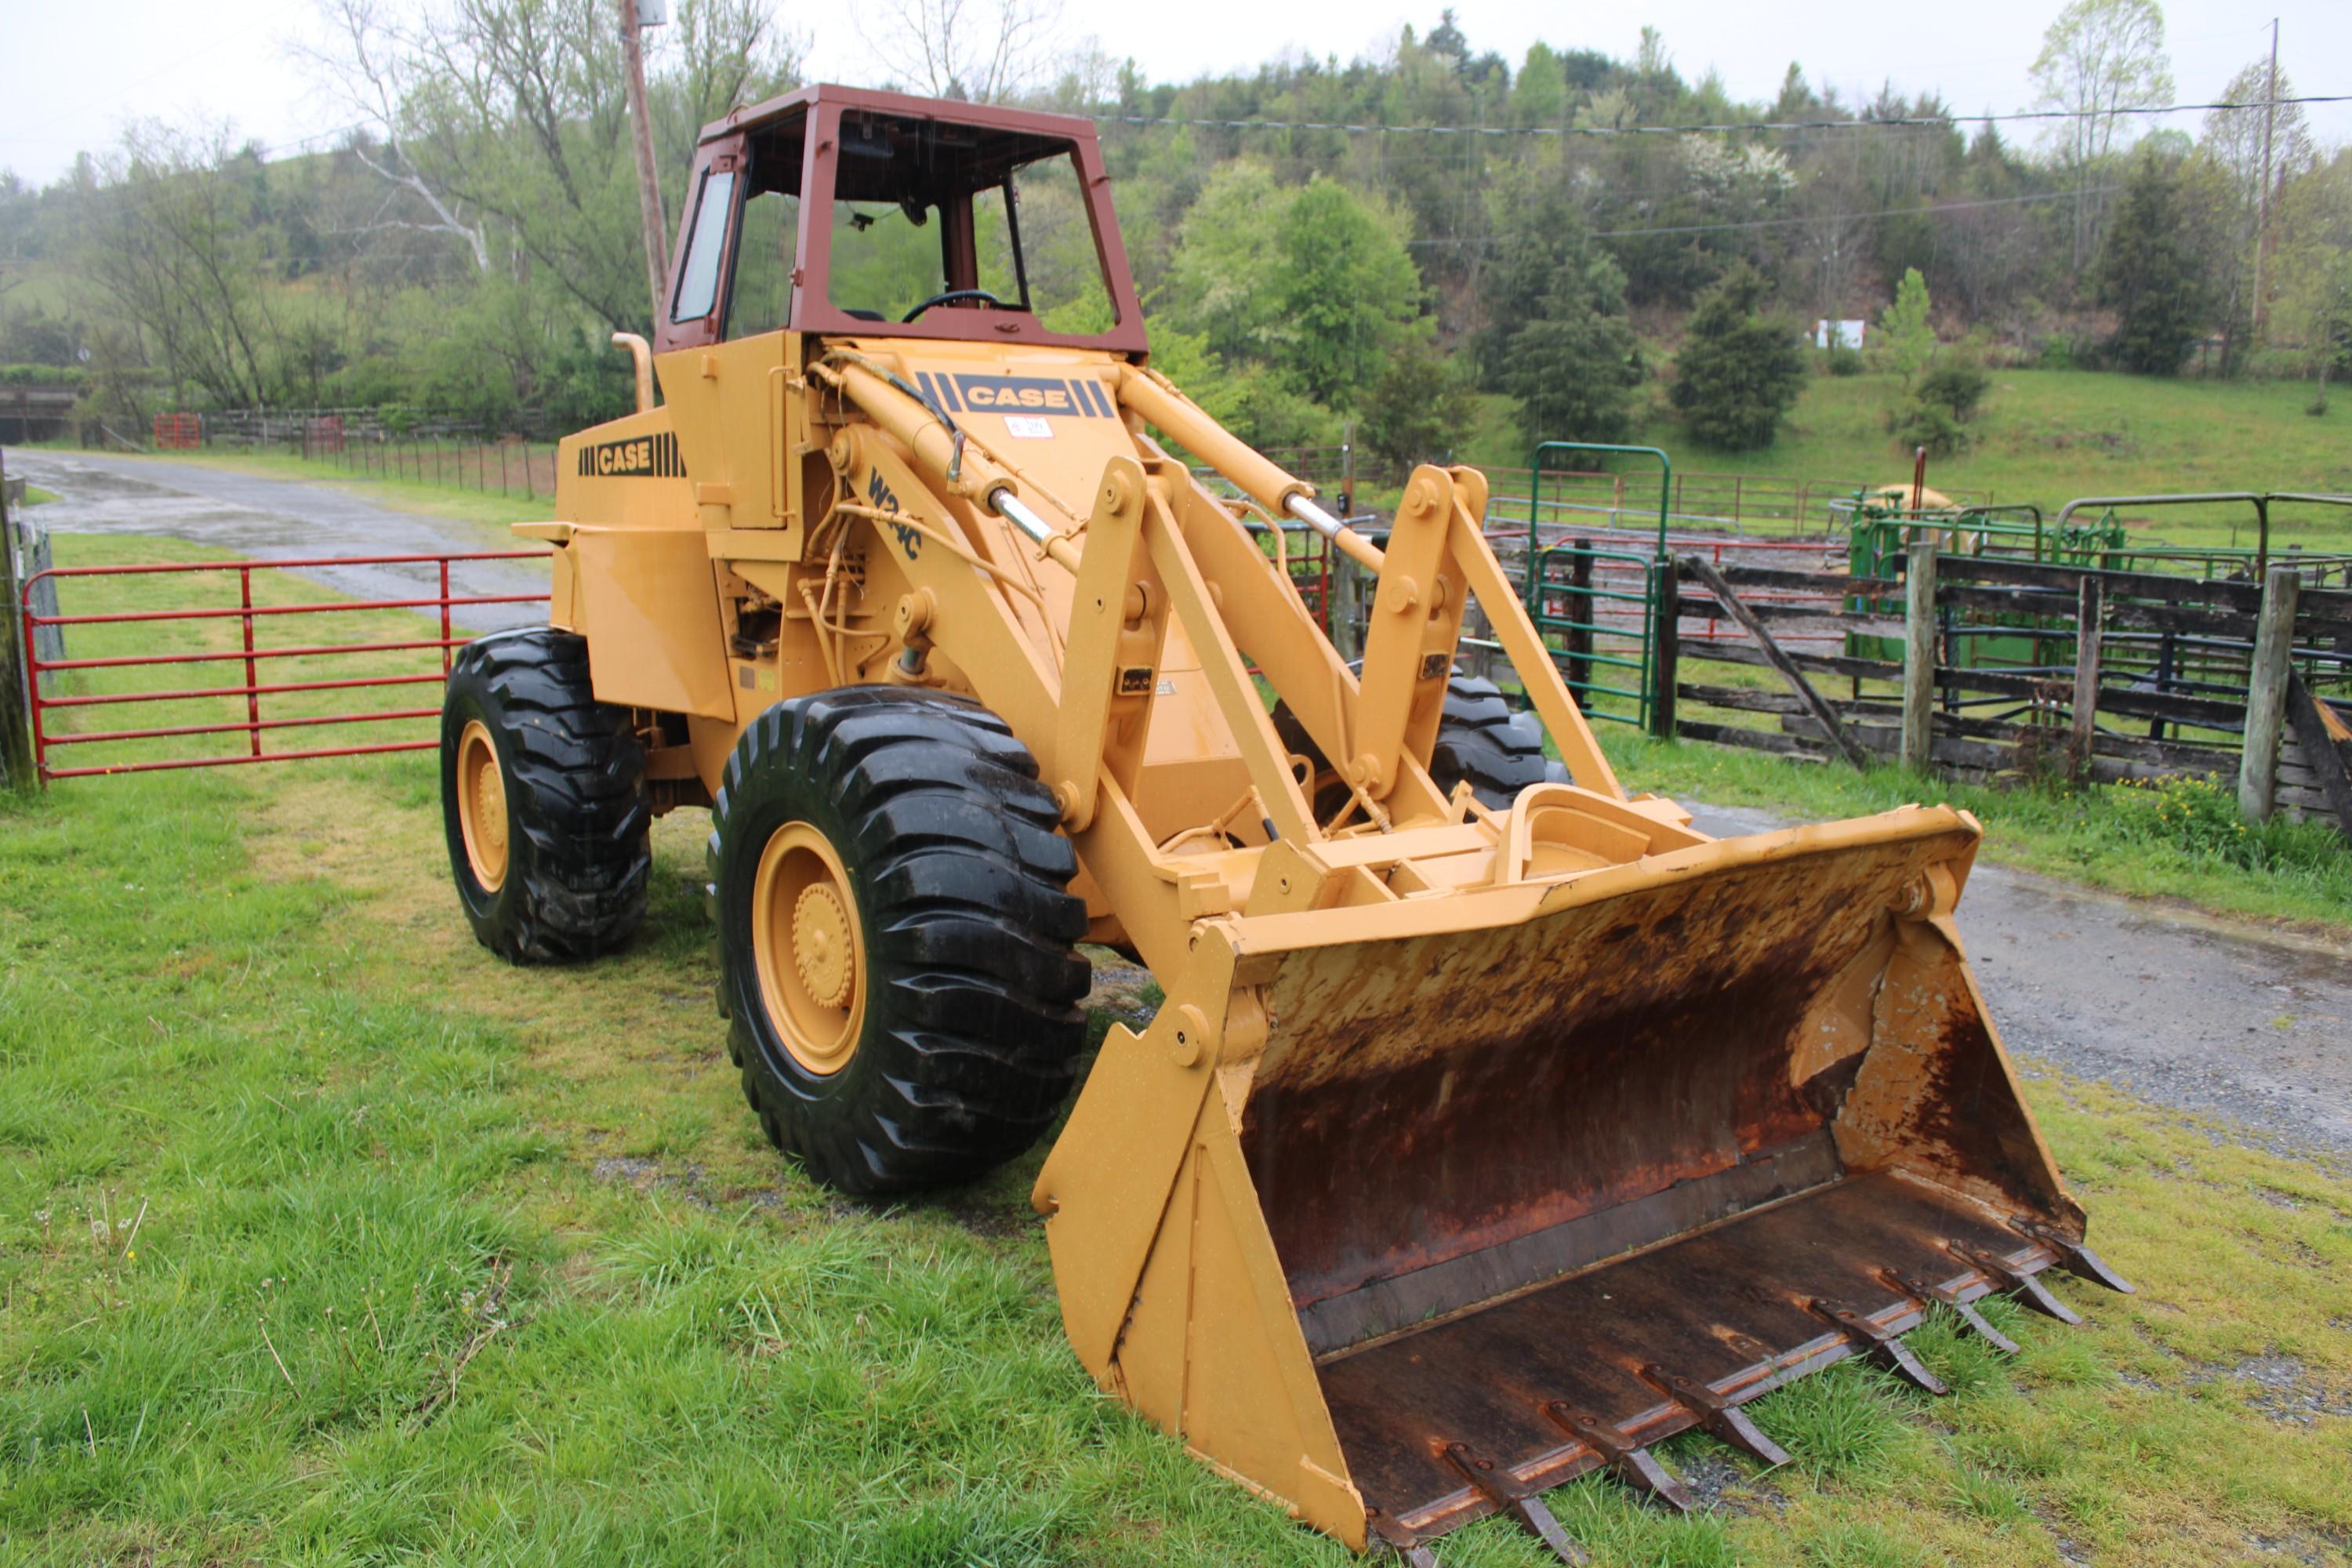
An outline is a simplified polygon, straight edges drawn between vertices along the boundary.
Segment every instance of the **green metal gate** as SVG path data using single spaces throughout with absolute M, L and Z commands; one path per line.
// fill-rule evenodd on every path
M 1531 457 L 1524 605 L 1588 719 L 1633 724 L 1653 732 L 1662 713 L 1654 696 L 1661 574 L 1673 569 L 1665 541 L 1673 468 L 1667 453 L 1654 447 L 1568 441 L 1539 442 Z M 1622 547 L 1596 546 L 1564 537 L 1545 543 L 1540 520 L 1543 474 L 1549 456 L 1569 453 L 1628 455 L 1655 459 L 1660 468 L 1655 546 L 1648 554 Z M 1631 606 L 1630 613 L 1609 614 L 1617 605 Z

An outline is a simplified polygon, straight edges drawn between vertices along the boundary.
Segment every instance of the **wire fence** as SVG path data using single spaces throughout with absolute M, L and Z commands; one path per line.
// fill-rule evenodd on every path
M 296 449 L 306 459 L 362 477 L 431 484 L 528 500 L 552 499 L 556 483 L 557 448 L 553 445 L 512 441 L 486 443 L 441 440 L 345 441 L 330 444 L 306 441 Z

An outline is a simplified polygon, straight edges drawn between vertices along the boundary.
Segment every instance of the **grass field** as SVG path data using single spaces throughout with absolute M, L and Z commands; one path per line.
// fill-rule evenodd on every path
M 2305 415 L 2312 389 L 2302 383 L 2167 380 L 2089 372 L 2000 371 L 1974 426 L 1971 450 L 1930 461 L 1928 483 L 1991 491 L 1996 501 L 2037 503 L 2052 515 L 2067 500 L 2086 496 L 2226 490 L 2352 491 L 2352 415 L 2340 408 L 2323 418 Z M 1659 414 L 1642 422 L 1631 440 L 1665 448 L 1679 470 L 1878 483 L 1908 482 L 1912 463 L 1885 430 L 1885 416 L 1899 395 L 1891 375 L 1832 376 L 1815 374 L 1775 445 L 1755 453 L 1724 454 L 1694 447 L 1676 420 Z M 2149 514 L 2133 538 L 2221 546 L 2252 543 L 2252 509 L 2240 505 Z M 2273 518 L 2273 540 L 2280 547 L 2352 548 L 2352 509 L 2282 508 Z M 1513 426 L 1508 401 L 1488 398 L 1468 459 L 1492 467 L 1527 468 L 1529 444 Z
M 1244 1496 L 1091 1388 L 1061 1338 L 1040 1227 L 1025 1201 L 1037 1154 L 977 1186 L 894 1207 L 850 1204 L 817 1190 L 767 1150 L 726 1066 L 700 898 L 702 813 L 658 824 L 650 919 L 632 950 L 593 965 L 521 973 L 475 945 L 449 890 L 433 760 L 414 756 L 81 781 L 0 812 L 0 1558 L 33 1562 L 1340 1564 L 1347 1554 Z M 1763 1477 L 1703 1436 L 1669 1444 L 1664 1457 L 1720 1500 L 1691 1519 L 1667 1520 L 1596 1479 L 1555 1493 L 1553 1506 L 1604 1564 L 1901 1568 L 1915 1565 L 2346 1561 L 2352 1528 L 2352 1173 L 2265 1153 L 2094 1085 L 2035 1076 L 2026 1089 L 2111 1260 L 2142 1288 L 2127 1299 L 2060 1280 L 2084 1330 L 1990 1307 L 2025 1352 L 2003 1363 L 1933 1323 L 1910 1342 L 1961 1394 L 1933 1403 L 1848 1363 L 1751 1407 L 1798 1463 Z M 1494 1520 L 1444 1543 L 1453 1568 L 1530 1568 L 1546 1558 Z M 1675 783 L 1687 747 L 1640 758 L 1643 783 Z

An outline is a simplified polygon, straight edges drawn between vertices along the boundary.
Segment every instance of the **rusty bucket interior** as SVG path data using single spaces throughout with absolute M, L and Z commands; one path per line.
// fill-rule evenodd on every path
M 1803 837 L 1590 899 L 1569 885 L 1518 925 L 1291 951 L 1265 993 L 1270 1030 L 1235 1122 L 1240 1147 L 1370 1536 L 1408 1549 L 1471 1520 L 1507 1510 L 1549 1539 L 1558 1533 L 1537 1494 L 1599 1467 L 1672 1504 L 1688 1504 L 1648 1446 L 1702 1426 L 1768 1464 L 1783 1456 L 1738 1410 L 1743 1401 L 1848 1355 L 1867 1354 L 1932 1385 L 1898 1338 L 1939 1300 L 1961 1310 L 1987 1291 L 2028 1287 L 2042 1268 L 2080 1263 L 2082 1224 L 2026 1111 L 1947 919 L 1975 844 L 1974 826 L 1948 814 L 1909 831 L 1809 849 Z

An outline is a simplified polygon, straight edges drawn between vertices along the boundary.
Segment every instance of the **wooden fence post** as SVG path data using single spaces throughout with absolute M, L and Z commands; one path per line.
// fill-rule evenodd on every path
M 1904 768 L 1923 773 L 1931 768 L 1937 656 L 1936 595 L 1937 542 L 1932 535 L 1916 536 L 1909 543 L 1906 584 L 1906 637 L 1900 762 Z
M 21 618 L 22 587 L 18 577 L 16 524 L 6 500 L 5 468 L 0 468 L 0 783 L 16 791 L 30 794 L 38 788 L 39 779 L 31 731 L 29 674 L 25 666 L 26 641 Z
M 1659 559 L 1653 567 L 1656 578 L 1654 688 L 1651 734 L 1672 741 L 1675 735 L 1680 607 L 1677 564 L 1672 559 Z
M 1585 693 L 1591 681 L 1591 656 L 1594 643 L 1593 625 L 1595 602 L 1591 592 L 1594 565 L 1590 538 L 1575 539 L 1570 563 L 1570 591 L 1567 597 L 1570 620 L 1573 623 L 1567 630 L 1568 681 L 1573 690 Z M 1580 702 L 1589 701 L 1589 693 L 1579 698 Z
M 1327 605 L 1328 634 L 1343 661 L 1361 658 L 1363 647 L 1364 605 L 1366 598 L 1367 573 L 1350 557 L 1342 554 L 1334 559 L 1328 591 L 1331 600 Z
M 2090 776 L 2095 742 L 2095 723 L 2102 658 L 2103 582 L 2097 573 L 2086 572 L 2079 581 L 2076 651 L 2071 707 L 2070 772 L 2077 780 Z
M 2250 675 L 2243 747 L 2237 789 L 2242 814 L 2257 822 L 2267 820 L 2272 813 L 2277 772 L 2277 754 L 2283 729 L 2293 647 L 2293 628 L 2300 580 L 2292 566 L 2274 566 L 2265 574 Z

